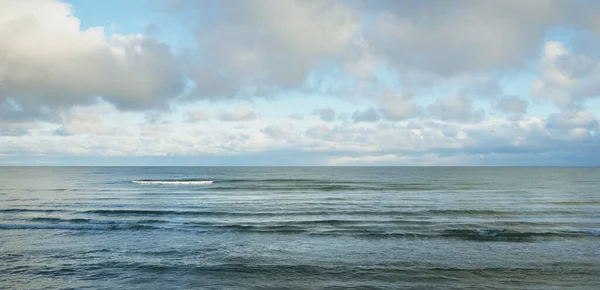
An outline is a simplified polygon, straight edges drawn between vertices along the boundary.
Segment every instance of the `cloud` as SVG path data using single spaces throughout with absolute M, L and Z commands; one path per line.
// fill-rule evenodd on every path
M 450 95 L 452 96 L 438 98 L 435 102 L 428 107 L 430 114 L 445 121 L 478 121 L 484 118 L 485 113 L 481 110 L 475 110 L 473 107 L 470 99 L 459 95 Z
M 251 121 L 256 119 L 257 117 L 256 113 L 252 110 L 246 105 L 237 105 L 234 110 L 229 112 L 225 111 L 221 112 L 217 116 L 219 120 L 224 121 L 230 122 L 239 121 Z
M 385 155 L 369 155 L 354 157 L 345 156 L 339 157 L 333 157 L 329 158 L 329 164 L 335 165 L 358 164 L 363 164 L 388 162 L 397 160 L 396 155 L 390 154 Z
M 191 97 L 207 98 L 231 97 L 249 92 L 267 93 L 277 89 L 298 89 L 304 85 L 308 76 L 325 60 L 335 60 L 339 54 L 344 52 L 360 25 L 360 14 L 346 3 L 335 1 L 298 1 L 261 0 L 251 1 L 216 2 L 212 1 L 183 1 L 181 13 L 193 11 L 206 21 L 201 25 L 189 24 L 199 27 L 196 32 L 198 50 L 203 54 L 188 66 L 189 75 L 196 83 L 196 88 Z M 272 16 L 273 11 L 277 11 L 277 17 Z
M 422 109 L 416 105 L 411 95 L 407 94 L 398 93 L 392 92 L 387 92 L 376 97 L 379 105 L 379 110 L 383 116 L 387 119 L 396 121 L 418 116 L 422 113 Z
M 119 117 L 123 117 L 113 105 L 106 103 L 100 103 L 90 106 L 75 106 L 62 113 L 59 120 L 61 126 L 54 133 L 61 136 L 79 135 L 84 134 L 113 136 L 124 135 L 131 135 L 130 131 L 123 127 L 124 123 L 118 121 Z
M 180 65 L 167 46 L 157 40 L 140 35 L 106 35 L 103 28 L 97 27 L 81 30 L 79 19 L 73 15 L 69 5 L 55 0 L 5 0 L 0 2 L 0 105 L 0 116 L 9 114 L 17 110 L 22 115 L 41 116 L 44 108 L 67 108 L 73 105 L 94 103 L 98 96 L 122 109 L 144 109 L 162 106 L 170 99 L 181 93 L 185 84 Z M 13 109 L 7 108 L 6 104 L 14 104 Z
M 198 55 L 187 67 L 189 76 L 197 83 L 193 97 L 213 98 L 275 94 L 278 90 L 306 89 L 308 77 L 322 74 L 326 69 L 342 69 L 342 73 L 357 76 L 359 80 L 371 80 L 378 67 L 387 67 L 398 73 L 403 81 L 413 78 L 438 76 L 444 78 L 479 72 L 493 72 L 523 67 L 529 59 L 537 54 L 539 44 L 543 39 L 549 27 L 558 23 L 578 23 L 578 27 L 592 27 L 591 21 L 581 21 L 577 18 L 595 19 L 593 15 L 583 14 L 586 5 L 579 3 L 569 4 L 563 1 L 523 1 L 513 0 L 496 3 L 492 1 L 481 2 L 465 0 L 451 3 L 439 0 L 425 2 L 395 1 L 345 1 L 251 0 L 227 2 L 203 1 L 179 1 L 177 13 L 189 16 L 182 18 L 192 27 L 198 27 L 195 31 Z M 278 17 L 270 17 L 271 11 L 277 11 Z M 194 15 L 203 19 L 199 26 Z
M 4 122 L 0 121 L 0 136 L 23 136 L 29 134 L 31 129 L 33 129 L 37 127 L 37 125 L 33 123 L 19 122 Z
M 598 140 L 596 135 L 600 130 L 600 124 L 593 113 L 585 111 L 579 111 L 575 112 L 553 114 L 549 116 L 546 122 L 545 127 L 552 136 L 557 139 L 576 140 Z
M 529 103 L 525 100 L 521 98 L 511 96 L 507 96 L 500 99 L 495 103 L 494 108 L 499 111 L 509 115 L 511 118 L 516 119 L 523 117 L 527 112 L 528 107 Z
M 331 108 L 329 107 L 325 107 L 327 108 L 317 109 L 314 112 L 314 114 L 318 115 L 321 120 L 325 122 L 333 122 L 335 119 L 337 115 L 335 111 Z
M 550 100 L 563 110 L 579 109 L 586 100 L 600 96 L 600 58 L 584 54 L 575 54 L 568 50 L 564 43 L 555 41 L 549 41 L 544 46 L 543 53 L 539 63 L 541 77 L 533 81 L 532 86 L 532 95 Z
M 556 22 L 563 21 L 565 11 L 572 11 L 576 5 L 562 1 L 520 1 L 516 0 L 504 1 L 456 1 L 450 2 L 441 0 L 429 1 L 393 1 L 363 1 L 363 7 L 375 15 L 373 22 L 367 26 L 365 36 L 374 49 L 375 55 L 383 57 L 396 68 L 420 70 L 443 76 L 449 76 L 465 73 L 520 67 L 524 65 L 527 59 L 535 55 L 548 27 Z
M 371 164 L 387 165 L 542 164 L 537 162 L 546 162 L 556 164 L 571 164 L 568 160 L 579 160 L 588 164 L 598 158 L 594 156 L 600 148 L 600 140 L 595 132 L 600 130 L 596 116 L 588 111 L 555 114 L 546 119 L 527 117 L 517 120 L 486 120 L 476 123 L 451 123 L 440 120 L 413 120 L 392 122 L 362 123 L 345 122 L 314 125 L 300 122 L 289 123 L 265 124 L 260 119 L 241 127 L 236 123 L 223 122 L 216 126 L 210 122 L 190 123 L 176 115 L 164 115 L 160 122 L 150 123 L 146 122 L 143 114 L 122 112 L 107 103 L 88 106 L 77 106 L 61 117 L 61 123 L 38 126 L 23 124 L 18 127 L 29 130 L 26 135 L 14 134 L 0 137 L 0 154 L 25 156 L 34 153 L 41 157 L 62 154 L 86 156 L 246 156 L 259 153 L 265 155 L 282 150 L 298 156 L 312 156 L 317 164 L 343 164 L 352 165 Z M 547 160 L 534 158 L 550 158 L 554 155 L 562 159 Z
M 188 109 L 187 113 L 186 114 L 186 118 L 188 122 L 192 122 L 205 121 L 210 119 L 210 115 L 206 112 L 204 110 L 198 109 Z
M 380 120 L 381 116 L 377 109 L 373 107 L 370 107 L 362 111 L 358 110 L 354 112 L 352 116 L 352 120 L 356 122 L 375 122 Z
M 429 166 L 433 165 L 438 166 L 447 166 L 465 164 L 466 160 L 469 156 L 460 155 L 454 156 L 440 156 L 436 154 L 412 155 L 406 155 L 387 154 L 383 155 L 373 155 L 351 156 L 338 156 L 328 158 L 328 165 L 398 165 L 412 165 Z
M 278 139 L 282 139 L 291 136 L 293 132 L 294 128 L 292 125 L 288 124 L 283 124 L 281 125 L 269 125 L 262 129 L 261 128 L 261 132 L 273 138 Z

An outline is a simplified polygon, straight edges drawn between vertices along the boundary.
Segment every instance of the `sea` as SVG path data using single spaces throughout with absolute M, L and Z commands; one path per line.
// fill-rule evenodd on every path
M 600 168 L 536 167 L 0 167 L 0 289 L 600 289 Z

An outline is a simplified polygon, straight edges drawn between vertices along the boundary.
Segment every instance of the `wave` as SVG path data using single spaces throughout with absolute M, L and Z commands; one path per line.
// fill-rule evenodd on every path
M 77 231 L 98 230 L 178 230 L 198 232 L 212 232 L 219 233 L 230 232 L 268 234 L 292 234 L 347 237 L 370 239 L 458 239 L 470 241 L 491 242 L 534 242 L 542 240 L 588 238 L 600 238 L 600 229 L 556 230 L 539 228 L 539 231 L 518 231 L 513 229 L 495 228 L 478 228 L 474 226 L 464 229 L 451 228 L 435 230 L 429 227 L 422 227 L 423 223 L 419 221 L 394 221 L 394 220 L 365 223 L 361 220 L 331 219 L 324 219 L 293 221 L 282 221 L 247 223 L 204 221 L 190 221 L 170 226 L 160 226 L 171 222 L 160 219 L 110 220 L 101 220 L 80 218 L 66 219 L 54 217 L 36 217 L 28 219 L 31 223 L 20 223 L 0 224 L 0 230 L 73 230 Z M 416 225 L 401 229 L 394 225 L 399 222 Z M 150 211 L 128 211 L 134 213 L 146 215 Z M 104 213 L 115 213 L 115 211 L 104 211 Z M 165 212 L 153 212 L 161 214 Z
M 586 237 L 600 237 L 600 231 L 594 230 L 563 231 L 541 232 L 522 232 L 505 229 L 477 229 L 473 230 L 465 229 L 454 229 L 450 230 L 446 230 L 439 236 L 448 237 L 453 237 L 467 240 L 482 241 L 506 241 L 510 242 L 527 241 L 532 241 L 539 238 L 563 238 Z
M 168 223 L 168 221 L 162 220 L 151 219 L 133 220 L 102 220 L 82 218 L 67 218 L 45 217 L 35 217 L 27 220 L 38 223 L 48 223 L 53 224 L 60 223 L 83 224 L 106 224 L 110 225 L 117 224 L 151 224 Z
M 142 230 L 163 229 L 161 228 L 148 225 L 138 224 L 101 224 L 93 223 L 95 224 L 83 223 L 71 223 L 67 224 L 59 223 L 49 223 L 47 224 L 0 224 L 0 230 L 98 230 L 102 231 L 111 230 Z
M 317 236 L 352 237 L 366 239 L 393 239 L 414 240 L 441 239 L 458 239 L 471 241 L 492 242 L 535 242 L 541 240 L 588 238 L 600 238 L 600 232 L 596 230 L 564 231 L 530 232 L 521 232 L 503 229 L 446 230 L 429 232 L 402 232 L 388 231 L 384 229 L 378 230 L 363 226 L 352 226 L 350 223 L 345 225 L 341 224 L 336 225 L 337 221 L 323 221 L 333 227 L 329 229 L 323 228 L 319 229 L 310 226 L 309 223 L 299 224 L 294 223 L 286 224 L 259 225 L 255 224 L 211 224 L 203 225 L 200 223 L 186 225 L 206 231 L 219 230 L 227 232 L 255 233 L 260 234 L 299 234 Z
M 48 213 L 64 212 L 64 210 L 58 209 L 45 209 L 25 208 L 11 208 L 9 209 L 0 209 L 0 213 L 12 213 L 29 212 Z
M 416 217 L 449 216 L 455 216 L 460 217 L 464 216 L 475 217 L 514 217 L 533 214 L 508 211 L 480 210 L 457 210 L 447 209 L 433 210 L 411 211 L 394 210 L 382 211 L 356 210 L 338 210 L 334 212 L 325 210 L 303 211 L 240 211 L 188 210 L 171 210 L 149 209 L 97 209 L 77 212 L 83 214 L 109 215 L 136 216 L 140 215 L 155 216 L 171 215 L 176 216 L 243 216 L 251 217 L 256 216 L 267 217 L 300 216 L 329 216 L 333 214 L 343 216 L 367 216 L 392 217 L 396 218 L 401 217 L 405 217 L 409 218 Z M 567 214 L 571 212 L 567 211 L 545 211 L 543 212 L 535 212 L 536 215 L 543 214 Z
M 130 181 L 136 184 L 147 185 L 210 185 L 217 182 L 220 186 L 213 188 L 216 190 L 259 190 L 263 191 L 268 190 L 286 191 L 307 190 L 332 191 L 377 190 L 404 191 L 430 191 L 451 189 L 454 190 L 468 190 L 477 188 L 452 185 L 447 185 L 443 186 L 424 183 L 410 183 L 380 182 L 361 180 L 341 180 L 319 179 L 286 178 L 266 179 L 232 179 L 212 180 L 190 179 L 144 179 Z
M 136 184 L 147 185 L 208 185 L 213 184 L 214 181 L 210 180 L 190 180 L 183 179 L 181 180 L 133 180 L 132 182 Z

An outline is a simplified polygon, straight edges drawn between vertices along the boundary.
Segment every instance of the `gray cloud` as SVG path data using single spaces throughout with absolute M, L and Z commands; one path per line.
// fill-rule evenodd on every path
M 256 119 L 257 117 L 256 113 L 252 110 L 246 105 L 237 105 L 233 111 L 226 111 L 220 112 L 217 116 L 219 120 L 231 122 L 232 121 L 251 121 Z
M 293 131 L 293 127 L 290 125 L 270 125 L 260 130 L 262 131 L 261 132 L 267 135 L 276 139 L 281 139 L 287 137 L 291 135 Z
M 436 117 L 446 121 L 478 121 L 484 118 L 485 113 L 481 109 L 476 111 L 473 107 L 470 99 L 459 95 L 453 95 L 451 96 L 438 98 L 435 103 L 431 104 L 428 108 L 429 113 Z
M 29 134 L 30 130 L 31 129 L 35 129 L 36 125 L 32 123 L 16 122 L 4 122 L 0 121 L 0 136 L 23 136 Z
M 352 120 L 356 122 L 375 122 L 380 120 L 381 116 L 377 109 L 373 107 L 370 107 L 362 111 L 359 110 L 354 112 L 352 115 Z
M 519 118 L 523 116 L 527 113 L 528 105 L 529 105 L 527 101 L 521 98 L 511 96 L 507 96 L 498 100 L 495 104 L 494 108 L 497 110 L 509 115 L 514 118 Z
M 322 121 L 329 122 L 333 122 L 335 119 L 337 115 L 335 111 L 332 108 L 328 107 L 326 108 L 316 109 L 314 112 L 315 115 L 319 116 L 319 117 Z
M 205 121 L 210 119 L 210 115 L 206 112 L 204 110 L 198 109 L 189 109 L 186 114 L 186 118 L 188 122 L 192 122 Z
M 374 22 L 369 25 L 365 34 L 366 38 L 373 46 L 377 54 L 383 56 L 395 66 L 402 69 L 406 67 L 447 76 L 461 73 L 519 67 L 523 65 L 526 59 L 535 55 L 548 27 L 554 24 L 573 20 L 568 17 L 574 17 L 577 13 L 570 13 L 566 11 L 580 11 L 583 1 L 521 1 L 517 0 L 501 1 L 475 1 L 471 0 L 449 1 L 440 0 L 428 1 L 387 1 L 364 1 L 364 7 L 376 15 Z
M 302 115 L 294 113 L 294 114 L 289 115 L 288 118 L 294 120 L 302 120 L 305 118 Z
M 416 105 L 411 95 L 391 92 L 387 92 L 380 95 L 376 97 L 379 107 L 380 112 L 386 119 L 396 121 L 418 116 L 422 114 L 422 109 Z
M 206 1 L 184 1 L 179 4 L 180 11 L 197 13 L 204 21 L 196 31 L 198 50 L 201 54 L 188 67 L 189 74 L 196 83 L 196 90 L 192 93 L 192 97 L 210 98 L 231 97 L 250 92 L 261 94 L 267 94 L 277 89 L 296 89 L 303 86 L 309 74 L 319 66 L 321 61 L 335 59 L 347 46 L 360 24 L 360 14 L 346 3 L 335 1 L 292 1 L 263 0 L 259 1 L 228 1 L 222 2 Z M 275 10 L 278 17 L 272 17 Z M 189 25 L 196 26 L 196 22 Z
M 548 117 L 545 124 L 546 130 L 555 138 L 561 140 L 593 140 L 600 141 L 597 137 L 597 132 L 600 131 L 600 124 L 593 113 L 585 111 L 577 111 L 575 112 L 553 114 Z

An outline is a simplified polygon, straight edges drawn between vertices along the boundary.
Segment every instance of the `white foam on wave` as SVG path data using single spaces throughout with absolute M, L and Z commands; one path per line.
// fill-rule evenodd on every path
M 209 185 L 213 183 L 215 181 L 207 180 L 192 180 L 188 181 L 182 180 L 134 180 L 133 183 L 147 185 Z

